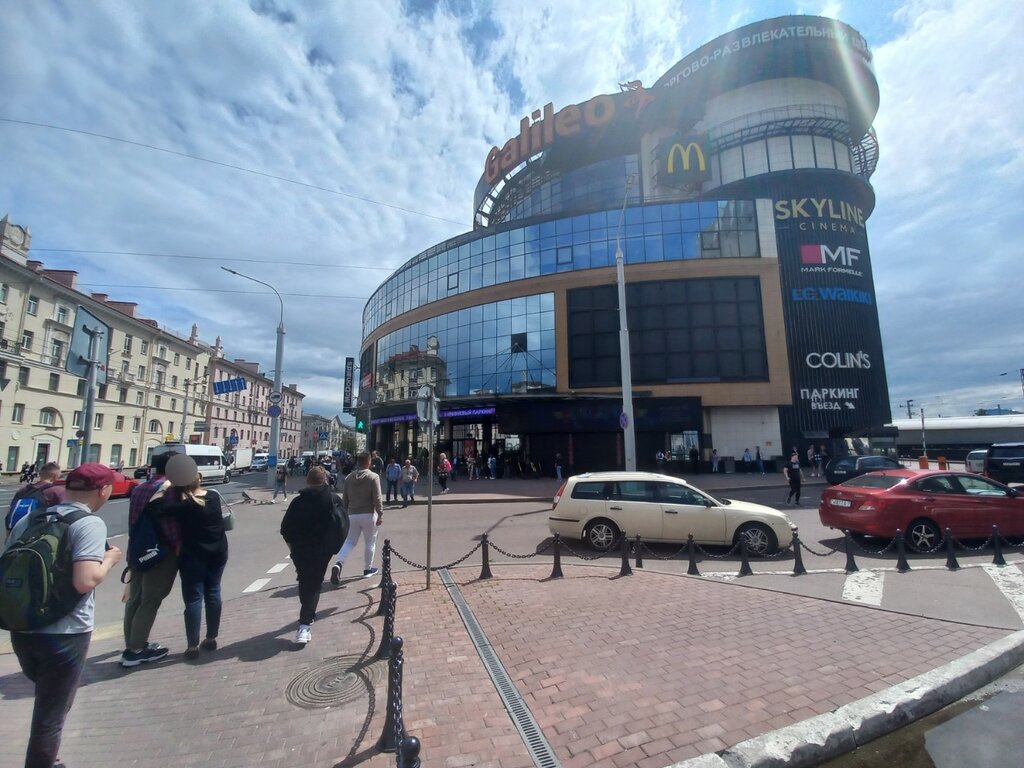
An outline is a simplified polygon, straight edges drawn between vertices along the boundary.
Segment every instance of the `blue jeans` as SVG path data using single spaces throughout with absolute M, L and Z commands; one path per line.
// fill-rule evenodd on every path
M 387 479 L 386 501 L 391 502 L 392 494 L 396 502 L 399 495 L 399 481 L 395 480 Z
M 276 500 L 278 493 L 282 493 L 287 500 L 287 496 L 286 481 L 279 481 L 275 480 L 275 485 L 274 492 L 272 500 Z
M 205 602 L 207 628 L 206 637 L 214 640 L 218 635 L 222 609 L 221 592 L 221 580 L 226 563 L 206 560 L 200 557 L 183 554 L 179 562 L 182 595 L 185 606 L 184 611 L 184 618 L 188 648 L 194 648 L 199 645 L 202 619 L 202 612 Z
M 73 703 L 89 647 L 91 632 L 67 635 L 11 632 L 11 642 L 23 672 L 35 686 L 35 699 L 29 740 L 25 763 L 26 768 L 52 768 L 59 752 L 64 721 Z
M 415 483 L 411 482 L 403 482 L 401 485 L 401 491 L 404 504 L 406 507 L 410 501 L 414 501 L 414 497 Z

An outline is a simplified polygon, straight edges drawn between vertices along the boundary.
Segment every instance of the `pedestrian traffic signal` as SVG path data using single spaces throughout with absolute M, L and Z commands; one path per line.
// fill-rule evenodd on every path
M 366 425 L 364 420 L 358 419 L 356 422 L 356 427 L 357 431 L 362 432 L 366 432 Z

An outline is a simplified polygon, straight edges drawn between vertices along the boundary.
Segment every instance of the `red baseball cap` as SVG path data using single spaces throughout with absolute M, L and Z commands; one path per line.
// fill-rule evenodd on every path
M 113 484 L 115 477 L 114 471 L 104 465 L 97 463 L 84 463 L 70 472 L 67 476 L 65 486 L 67 490 L 78 491 L 98 490 Z

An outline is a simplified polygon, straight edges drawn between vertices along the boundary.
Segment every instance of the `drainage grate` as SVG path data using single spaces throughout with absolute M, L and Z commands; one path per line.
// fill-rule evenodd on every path
M 388 666 L 354 655 L 329 658 L 296 676 L 286 688 L 286 699 L 294 705 L 310 709 L 325 708 L 341 705 L 367 696 L 384 678 Z
M 462 619 L 483 663 L 535 764 L 539 768 L 562 768 L 560 763 L 499 659 L 465 599 L 447 569 L 440 569 L 439 575 Z

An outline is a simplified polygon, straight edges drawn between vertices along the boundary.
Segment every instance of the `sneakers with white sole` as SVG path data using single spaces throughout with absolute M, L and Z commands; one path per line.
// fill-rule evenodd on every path
M 330 580 L 333 586 L 340 586 L 341 582 L 342 565 L 339 563 L 335 563 L 332 567 Z
M 301 645 L 306 645 L 311 639 L 311 631 L 309 625 L 300 625 L 295 638 L 295 643 Z
M 364 570 L 363 575 L 364 578 L 370 578 L 376 575 L 380 570 L 376 567 L 371 567 Z

